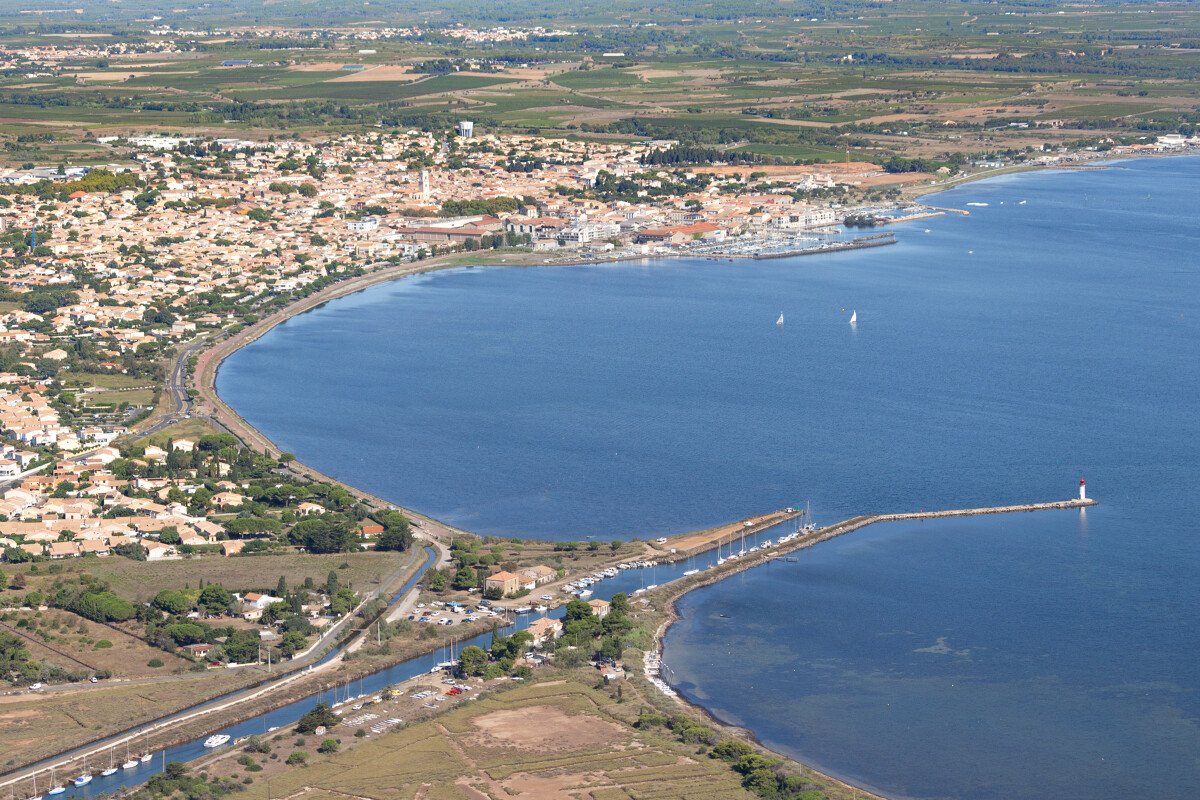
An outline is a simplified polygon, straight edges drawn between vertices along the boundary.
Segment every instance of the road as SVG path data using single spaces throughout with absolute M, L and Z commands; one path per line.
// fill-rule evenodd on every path
M 214 417 L 196 412 L 192 398 L 188 392 L 188 361 L 200 352 L 211 346 L 207 336 L 188 344 L 178 352 L 164 386 L 164 393 L 170 406 L 168 410 L 149 427 L 139 432 L 140 436 L 148 436 L 159 432 L 176 423 L 195 416 L 202 418 L 217 431 L 232 434 L 230 430 Z M 224 338 L 227 334 L 222 331 L 216 338 Z

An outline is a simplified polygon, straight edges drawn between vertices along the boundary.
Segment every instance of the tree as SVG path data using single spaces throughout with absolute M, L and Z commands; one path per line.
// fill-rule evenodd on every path
M 159 541 L 164 544 L 177 545 L 181 543 L 181 537 L 176 527 L 171 526 L 163 528 L 160 532 L 159 537 Z
M 313 734 L 319 726 L 329 728 L 337 725 L 340 721 L 337 715 L 332 712 L 328 703 L 320 702 L 310 711 L 303 716 L 297 724 L 296 731 L 303 734 Z
M 621 640 L 615 637 L 606 637 L 601 641 L 600 656 L 616 660 L 621 657 L 623 650 Z
M 211 507 L 212 493 L 207 489 L 201 486 L 193 493 L 188 505 L 189 511 L 198 516 L 202 516 Z
M 152 601 L 152 605 L 165 612 L 172 615 L 181 615 L 186 613 L 191 605 L 190 601 L 186 594 L 180 591 L 170 590 L 163 590 L 158 593 Z
M 331 738 L 326 738 L 318 748 L 318 752 L 325 753 L 333 753 L 338 751 L 340 746 L 338 740 Z
M 631 610 L 631 606 L 629 602 L 626 592 L 618 592 L 611 597 L 610 604 L 610 613 L 617 612 L 628 614 Z
M 489 660 L 487 652 L 475 645 L 471 645 L 464 648 L 460 655 L 459 669 L 462 674 L 468 676 L 478 676 L 483 675 L 487 668 Z
M 747 743 L 737 740 L 732 739 L 723 741 L 714 746 L 710 754 L 710 757 L 727 761 L 733 763 L 752 753 L 752 748 Z
M 231 593 L 223 588 L 220 584 L 210 584 L 199 594 L 198 604 L 210 613 L 217 611 L 224 611 L 228 609 L 233 599 Z
M 280 652 L 286 657 L 290 658 L 303 649 L 307 643 L 307 639 L 303 633 L 296 631 L 285 631 L 281 637 Z
M 236 630 L 228 636 L 223 647 L 227 660 L 233 663 L 245 664 L 254 662 L 258 660 L 260 641 L 260 637 L 253 630 Z
M 446 585 L 446 575 L 440 571 L 434 570 L 429 574 L 428 581 L 428 586 L 431 591 L 440 592 L 444 590 Z
M 351 523 L 342 514 L 323 514 L 318 517 L 306 519 L 296 524 L 290 534 L 293 540 L 300 542 L 312 553 L 323 553 L 344 552 L 354 548 L 356 537 Z
M 377 520 L 384 528 L 384 532 L 378 538 L 376 545 L 376 550 L 395 551 L 403 551 L 408 549 L 412 546 L 413 538 L 409 521 L 396 511 L 388 509 L 377 516 Z
M 477 581 L 477 577 L 474 570 L 469 567 L 465 566 L 457 571 L 451 587 L 457 590 L 466 590 L 475 586 Z
M 287 584 L 285 576 L 281 575 L 278 579 L 275 594 L 276 597 L 282 598 L 286 597 L 288 589 L 287 588 Z
M 334 570 L 330 570 L 327 576 L 325 588 L 325 593 L 332 598 L 338 592 L 338 578 L 336 573 Z

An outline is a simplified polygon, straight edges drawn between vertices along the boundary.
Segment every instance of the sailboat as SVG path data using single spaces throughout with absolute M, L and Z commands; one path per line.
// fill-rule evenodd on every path
M 147 750 L 140 758 L 140 763 L 148 763 L 151 761 L 154 754 L 152 750 L 150 750 L 148 742 L 148 734 L 147 732 L 146 742 Z
M 33 786 L 33 793 L 25 800 L 42 800 L 42 796 L 38 793 L 36 783 L 36 772 L 34 772 L 32 776 Z
M 857 319 L 856 311 L 852 311 L 852 315 L 849 321 L 851 325 L 856 325 Z
M 127 749 L 126 760 L 122 765 L 122 770 L 129 770 L 138 766 L 139 762 L 135 759 L 130 757 L 129 750 L 129 741 L 126 742 Z
M 84 756 L 83 759 L 83 772 L 81 772 L 74 782 L 77 786 L 87 786 L 91 781 L 91 772 L 88 771 L 88 757 Z
M 115 774 L 118 770 L 114 763 L 114 756 L 112 748 L 110 748 L 110 767 L 102 771 L 101 776 L 107 777 Z
M 784 325 L 784 315 L 782 311 L 776 323 L 779 327 Z
M 721 555 L 721 544 L 718 540 L 718 557 L 716 562 L 718 566 L 722 565 L 726 562 L 726 558 Z
M 65 787 L 57 784 L 55 777 L 55 769 L 52 765 L 51 770 L 51 787 L 48 792 L 48 795 L 57 795 L 66 792 Z

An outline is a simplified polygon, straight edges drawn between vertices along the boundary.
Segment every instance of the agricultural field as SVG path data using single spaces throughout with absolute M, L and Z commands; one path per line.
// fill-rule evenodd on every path
M 795 17 L 792 6 L 759 3 L 743 18 L 722 8 L 723 19 L 704 19 L 670 6 L 574 18 L 572 9 L 546 3 L 544 20 L 556 20 L 569 35 L 492 43 L 432 36 L 371 39 L 368 51 L 342 31 L 314 45 L 299 21 L 268 36 L 197 35 L 177 52 L 125 52 L 102 59 L 69 58 L 38 70 L 0 75 L 0 164 L 119 163 L 130 156 L 123 148 L 94 144 L 93 136 L 169 131 L 265 138 L 283 129 L 307 137 L 355 126 L 441 127 L 468 117 L 480 132 L 514 130 L 634 139 L 672 138 L 732 148 L 784 163 L 831 161 L 848 141 L 880 164 L 895 156 L 937 158 L 1086 143 L 1109 135 L 1127 138 L 1194 128 L 1200 121 L 1200 13 L 1186 7 L 1115 5 L 1005 11 L 992 5 L 929 2 L 916 9 L 853 3 L 815 18 Z M 72 44 L 71 33 L 48 35 L 5 25 L 0 10 L 0 45 L 41 46 Z M 462 24 L 496 19 L 497 8 L 463 5 Z M 595 27 L 610 14 L 627 22 L 655 21 L 656 29 Z M 157 42 L 132 21 L 124 35 L 139 43 Z M 77 42 L 100 42 L 109 20 Z M 292 19 L 290 3 L 272 7 L 279 20 Z M 385 2 L 377 12 L 383 25 L 392 13 Z M 219 6 L 187 12 L 204 18 Z M 220 5 L 234 19 L 242 10 Z M 431 19 L 447 10 L 429 8 Z

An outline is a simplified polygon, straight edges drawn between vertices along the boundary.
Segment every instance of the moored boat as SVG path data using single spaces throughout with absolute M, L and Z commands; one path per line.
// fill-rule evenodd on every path
M 209 748 L 214 748 L 219 747 L 229 742 L 231 736 L 224 734 L 214 734 L 206 739 L 202 746 Z

